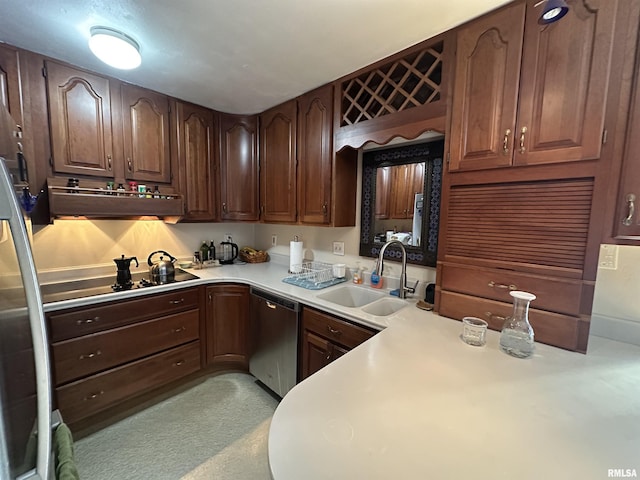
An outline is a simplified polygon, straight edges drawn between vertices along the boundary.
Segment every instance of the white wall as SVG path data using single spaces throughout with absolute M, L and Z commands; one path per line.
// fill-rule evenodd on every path
M 617 266 L 616 270 L 599 267 L 597 276 L 590 332 L 593 334 L 626 342 L 640 345 L 640 247 L 634 246 L 617 246 Z M 600 259 L 603 259 L 604 252 L 601 247 Z
M 234 242 L 241 246 L 254 243 L 254 224 L 233 223 L 182 224 L 170 225 L 161 221 L 97 220 L 56 220 L 54 224 L 39 228 L 34 226 L 33 243 L 34 258 L 39 272 L 57 271 L 104 265 L 115 266 L 113 259 L 122 256 L 136 256 L 141 263 L 146 261 L 149 254 L 157 250 L 164 250 L 177 258 L 192 258 L 193 252 L 199 248 L 203 240 L 213 240 L 216 245 L 223 241 L 225 233 L 231 233 Z

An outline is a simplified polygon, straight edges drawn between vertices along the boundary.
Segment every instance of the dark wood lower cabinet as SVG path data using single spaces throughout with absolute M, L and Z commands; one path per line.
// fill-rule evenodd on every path
M 365 341 L 375 335 L 376 331 L 352 323 L 308 307 L 304 307 L 302 315 L 301 357 L 300 381 L 311 375 Z
M 67 423 L 78 422 L 142 394 L 163 386 L 198 371 L 201 367 L 200 310 L 197 287 L 104 304 L 48 313 L 47 318 L 51 343 L 53 378 L 56 405 Z
M 249 341 L 248 333 L 249 313 L 249 287 L 240 285 L 233 285 L 223 284 L 207 287 L 206 328 L 206 351 L 207 365 L 223 365 L 227 367 L 234 367 L 248 370 Z

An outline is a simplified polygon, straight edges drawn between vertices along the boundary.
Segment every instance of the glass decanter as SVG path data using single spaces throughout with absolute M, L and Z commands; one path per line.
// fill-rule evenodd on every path
M 520 358 L 526 358 L 533 354 L 534 348 L 534 331 L 528 319 L 528 313 L 530 302 L 536 299 L 535 295 L 527 292 L 519 291 L 511 291 L 510 294 L 513 298 L 513 314 L 506 319 L 501 332 L 500 341 L 500 346 L 503 351 L 510 355 Z

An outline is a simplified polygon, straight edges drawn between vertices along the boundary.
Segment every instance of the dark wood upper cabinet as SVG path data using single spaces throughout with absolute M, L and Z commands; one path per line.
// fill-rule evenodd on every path
M 249 116 L 222 114 L 220 118 L 220 132 L 221 154 L 220 161 L 221 183 L 221 220 L 234 220 L 255 221 L 259 220 L 259 177 L 257 147 L 257 116 Z
M 53 166 L 54 173 L 61 173 L 107 177 L 114 177 L 110 84 L 108 79 L 100 76 L 68 67 L 48 60 L 45 64 L 47 79 L 47 91 L 49 107 Z
M 177 105 L 179 148 L 179 172 L 181 179 L 181 190 L 183 194 L 185 203 L 185 215 L 183 220 L 190 221 L 217 221 L 217 195 L 218 189 L 216 144 L 217 134 L 214 112 L 206 108 L 180 101 Z
M 22 106 L 19 71 L 18 52 L 14 49 L 4 45 L 0 45 L 0 101 L 9 111 L 16 122 L 22 126 Z
M 534 2 L 518 3 L 466 25 L 459 30 L 452 117 L 450 170 L 472 170 L 514 165 L 552 163 L 599 158 L 601 148 L 608 83 L 615 8 L 609 8 L 606 1 L 573 1 L 570 11 L 561 21 L 544 26 L 538 25 L 539 9 L 534 8 Z
M 294 99 L 269 110 L 260 115 L 260 189 L 262 221 L 269 222 L 292 223 L 296 221 L 297 214 L 296 189 L 296 146 L 297 104 Z
M 165 183 L 171 183 L 171 159 L 169 127 L 169 117 L 170 109 L 169 100 L 167 96 L 128 84 L 121 85 L 125 171 L 126 179 L 150 182 Z
M 394 167 L 387 166 L 383 167 L 378 167 L 376 174 L 376 184 L 375 207 L 375 218 L 381 220 L 390 218 L 389 206 L 390 207 L 391 190 L 392 182 L 391 184 L 393 168 Z
M 333 85 L 327 85 L 306 94 L 298 98 L 298 136 L 297 140 L 298 156 L 298 200 L 299 222 L 305 224 L 328 225 L 337 219 L 332 217 L 332 188 L 339 188 L 332 183 L 333 147 Z

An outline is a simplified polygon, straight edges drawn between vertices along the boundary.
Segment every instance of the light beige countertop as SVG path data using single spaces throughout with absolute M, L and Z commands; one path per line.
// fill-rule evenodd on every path
M 499 351 L 499 332 L 488 331 L 485 347 L 470 347 L 460 340 L 461 323 L 415 308 L 415 299 L 393 315 L 378 317 L 362 312 L 360 308 L 342 307 L 316 297 L 343 284 L 315 292 L 281 282 L 287 274 L 287 266 L 276 262 L 262 264 L 233 265 L 189 271 L 199 276 L 199 280 L 48 304 L 45 311 L 129 298 L 202 284 L 232 282 L 252 285 L 383 331 L 294 387 L 281 402 L 273 416 L 269 436 L 269 457 L 273 480 L 360 479 L 605 479 L 614 476 L 640 475 L 640 347 L 591 336 L 586 356 L 537 343 L 534 357 L 518 360 Z

